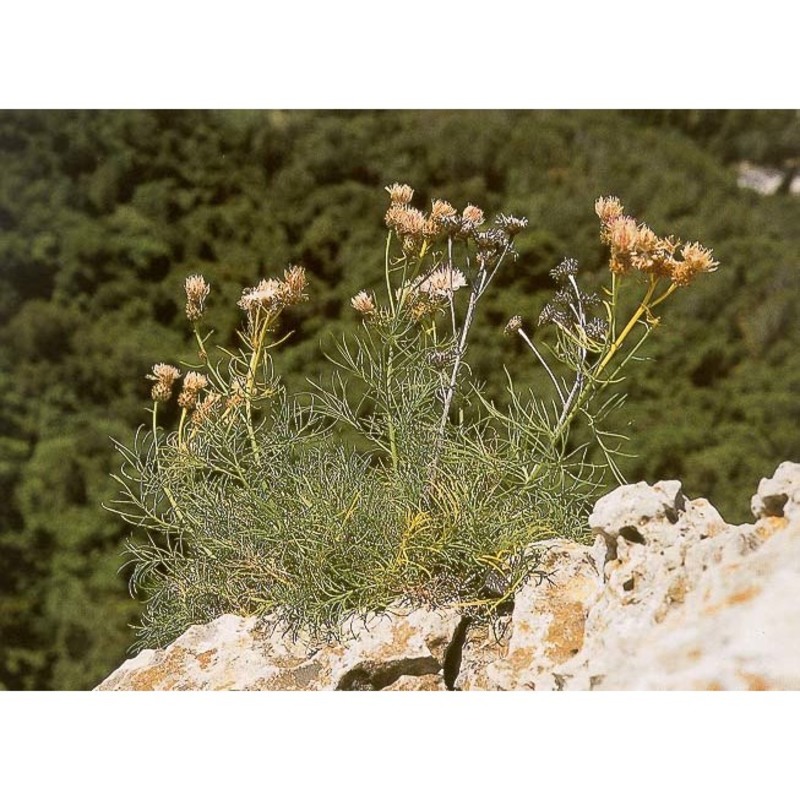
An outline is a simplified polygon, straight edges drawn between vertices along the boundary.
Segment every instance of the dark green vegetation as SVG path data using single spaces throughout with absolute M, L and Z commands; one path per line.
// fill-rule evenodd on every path
M 708 114 L 697 124 L 691 115 L 596 112 L 185 113 L 145 112 L 2 113 L 0 119 L 0 497 L 0 683 L 8 688 L 84 688 L 94 685 L 125 656 L 139 605 L 128 598 L 121 550 L 126 526 L 99 506 L 117 491 L 108 476 L 118 463 L 108 437 L 129 441 L 145 416 L 150 386 L 144 377 L 156 361 L 192 358 L 194 349 L 181 302 L 183 280 L 190 272 L 203 272 L 217 294 L 206 321 L 232 344 L 240 289 L 297 262 L 309 269 L 311 300 L 281 320 L 291 339 L 276 355 L 276 366 L 291 390 L 326 369 L 318 344 L 360 323 L 347 300 L 362 288 L 378 288 L 383 257 L 385 184 L 401 180 L 432 196 L 528 216 L 531 225 L 516 240 L 520 259 L 499 278 L 473 339 L 470 361 L 491 379 L 485 390 L 502 398 L 502 361 L 514 362 L 517 384 L 543 380 L 520 341 L 500 335 L 512 313 L 533 321 L 553 291 L 547 272 L 565 256 L 577 257 L 587 278 L 605 275 L 606 263 L 591 203 L 600 194 L 618 194 L 629 211 L 655 228 L 713 247 L 721 269 L 671 300 L 627 386 L 630 397 L 620 422 L 637 457 L 619 464 L 629 480 L 680 478 L 688 494 L 707 496 L 731 521 L 745 521 L 754 485 L 783 459 L 800 459 L 800 216 L 796 196 L 762 197 L 736 189 L 732 158 L 779 160 L 797 125 L 795 113 Z

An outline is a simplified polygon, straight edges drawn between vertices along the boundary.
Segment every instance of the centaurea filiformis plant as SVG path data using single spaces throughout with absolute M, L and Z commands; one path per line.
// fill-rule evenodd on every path
M 271 615 L 293 629 L 328 635 L 350 614 L 381 610 L 400 600 L 437 606 L 456 605 L 472 617 L 499 612 L 537 565 L 536 542 L 556 536 L 579 538 L 585 535 L 586 509 L 600 483 L 587 451 L 591 442 L 599 443 L 613 472 L 613 452 L 598 424 L 619 399 L 596 402 L 620 375 L 655 324 L 654 310 L 698 275 L 716 268 L 709 249 L 661 237 L 626 214 L 617 198 L 601 198 L 596 206 L 610 254 L 611 287 L 595 295 L 582 290 L 577 260 L 566 258 L 550 271 L 558 289 L 539 315 L 537 332 L 529 331 L 520 315 L 513 315 L 504 332 L 521 338 L 542 370 L 528 398 L 510 386 L 508 405 L 502 410 L 488 400 L 470 361 L 470 337 L 481 319 L 481 304 L 502 270 L 518 259 L 513 242 L 527 228 L 526 218 L 499 213 L 490 224 L 481 208 L 434 198 L 426 209 L 414 207 L 411 186 L 390 185 L 383 273 L 376 269 L 377 290 L 362 288 L 349 302 L 364 324 L 340 342 L 329 386 L 319 379 L 306 394 L 291 398 L 273 374 L 270 350 L 280 342 L 279 324 L 282 312 L 306 299 L 307 278 L 302 267 L 289 267 L 280 278 L 265 278 L 243 291 L 238 306 L 243 315 L 238 350 L 207 347 L 211 334 L 201 330 L 211 286 L 198 274 L 186 279 L 186 313 L 199 349 L 199 361 L 177 367 L 162 363 L 152 367 L 153 431 L 130 448 L 118 446 L 126 461 L 118 480 L 124 490 L 118 512 L 148 535 L 131 541 L 132 585 L 147 595 L 140 642 L 145 646 L 162 646 L 189 626 L 225 613 Z M 180 384 L 178 429 L 166 433 L 158 425 L 159 409 L 171 400 Z M 635 311 L 622 318 L 620 296 L 637 291 Z

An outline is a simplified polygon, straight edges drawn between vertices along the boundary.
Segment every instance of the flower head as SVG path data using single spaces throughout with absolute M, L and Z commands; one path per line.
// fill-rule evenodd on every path
M 243 290 L 241 298 L 238 303 L 239 307 L 248 312 L 260 309 L 275 310 L 283 306 L 283 287 L 280 281 L 271 278 L 261 280 L 257 286 Z
M 187 299 L 185 310 L 186 315 L 190 322 L 194 322 L 200 319 L 204 312 L 204 305 L 210 291 L 210 286 L 202 275 L 197 274 L 186 277 L 185 286 L 185 291 Z
M 410 203 L 413 197 L 414 191 L 411 187 L 405 184 L 395 183 L 384 188 L 390 194 L 390 200 L 393 205 L 406 205 Z
M 454 292 L 467 285 L 466 279 L 461 271 L 447 267 L 440 267 L 419 283 L 417 287 L 418 291 L 426 294 L 432 298 L 450 298 Z
M 430 217 L 435 220 L 440 221 L 455 214 L 456 210 L 449 202 L 439 199 L 432 200 L 432 209 L 430 213 Z
M 518 218 L 510 215 L 500 214 L 495 218 L 495 224 L 503 230 L 511 238 L 528 226 L 528 220 L 524 217 Z
M 183 382 L 183 389 L 178 398 L 178 403 L 182 408 L 191 409 L 195 407 L 199 393 L 208 386 L 208 379 L 203 375 L 195 371 L 189 371 L 186 375 Z
M 421 237 L 425 223 L 425 215 L 420 211 L 407 205 L 392 205 L 387 212 L 385 216 L 386 226 L 395 231 L 400 237 Z
M 610 225 L 615 219 L 623 214 L 624 209 L 619 199 L 615 196 L 599 197 L 595 203 L 595 212 L 604 225 Z
M 716 271 L 719 262 L 713 260 L 713 254 L 711 250 L 703 247 L 698 243 L 685 243 L 681 251 L 683 261 L 675 261 L 671 276 L 673 282 L 679 286 L 688 285 L 698 274 Z
M 174 366 L 164 363 L 157 363 L 152 368 L 152 373 L 146 377 L 155 382 L 151 392 L 152 399 L 157 402 L 166 402 L 171 398 L 172 394 L 173 384 L 180 376 L 180 371 Z
M 504 335 L 511 336 L 522 328 L 523 322 L 521 315 L 516 315 L 511 317 L 505 327 L 504 331 Z
M 365 317 L 369 317 L 375 314 L 377 310 L 373 297 L 365 291 L 362 290 L 351 299 L 351 306 Z
M 484 212 L 478 207 L 471 204 L 466 206 L 462 213 L 462 220 L 472 226 L 479 226 L 483 224 L 485 218 Z
M 599 317 L 595 317 L 588 321 L 585 325 L 583 330 L 589 339 L 599 342 L 603 342 L 607 338 L 608 332 L 608 326 L 607 321 Z
M 554 280 L 560 284 L 566 283 L 570 277 L 575 276 L 578 272 L 578 263 L 575 259 L 569 258 L 565 258 L 554 268 L 550 271 L 550 275 Z
M 305 292 L 308 283 L 305 270 L 302 266 L 295 265 L 284 271 L 284 279 L 282 287 L 282 297 L 283 303 L 287 306 L 295 305 L 308 299 L 308 295 Z

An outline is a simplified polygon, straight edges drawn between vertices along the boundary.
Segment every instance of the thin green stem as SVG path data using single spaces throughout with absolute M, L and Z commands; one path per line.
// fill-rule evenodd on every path
M 386 372 L 385 389 L 387 400 L 387 416 L 390 453 L 393 471 L 396 472 L 399 465 L 399 459 L 396 440 L 396 433 L 391 410 L 388 406 L 392 395 L 392 391 L 391 382 L 393 377 L 394 345 L 393 341 L 390 345 Z
M 208 355 L 204 345 L 204 342 L 199 332 L 198 327 L 196 322 L 192 323 L 193 332 L 197 341 L 199 348 L 199 356 L 203 361 L 207 361 Z
M 181 414 L 178 427 L 178 445 L 181 446 L 183 442 L 183 432 L 186 418 L 188 411 L 184 406 L 181 411 Z
M 396 309 L 393 296 L 392 289 L 389 264 L 391 239 L 392 235 L 390 230 L 387 235 L 385 250 L 385 260 L 384 267 L 387 295 L 392 317 L 394 317 L 396 313 Z

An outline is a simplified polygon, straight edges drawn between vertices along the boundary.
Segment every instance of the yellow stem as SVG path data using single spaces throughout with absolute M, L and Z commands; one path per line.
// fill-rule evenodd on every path
M 650 307 L 650 301 L 655 290 L 658 279 L 651 278 L 651 282 L 647 292 L 629 321 L 625 327 L 613 343 L 611 347 L 594 372 L 595 377 L 599 375 L 616 354 L 629 334 L 641 317 Z M 670 293 L 669 290 L 656 302 L 661 302 Z

